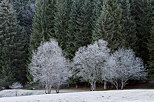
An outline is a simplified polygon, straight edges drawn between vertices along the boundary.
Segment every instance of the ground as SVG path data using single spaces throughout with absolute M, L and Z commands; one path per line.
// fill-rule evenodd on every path
M 5 97 L 10 97 L 23 96 L 36 95 L 40 95 L 45 94 L 45 90 L 30 90 L 16 89 L 9 89 L 11 90 L 6 90 L 0 91 L 0 98 Z M 75 89 L 77 90 L 73 89 L 63 89 L 59 91 L 61 92 L 59 93 L 67 93 L 80 92 L 84 92 L 88 90 L 84 89 Z M 53 90 L 52 89 L 51 94 L 56 94 L 56 92 L 57 91 Z
M 28 96 L 12 97 L 8 97 L 0 98 L 0 102 L 154 102 L 154 90 L 147 89 L 145 90 L 141 89 L 143 90 L 139 89 L 141 90 L 117 90 L 103 91 L 85 92 L 66 93 L 53 94 L 47 95 L 34 95 Z

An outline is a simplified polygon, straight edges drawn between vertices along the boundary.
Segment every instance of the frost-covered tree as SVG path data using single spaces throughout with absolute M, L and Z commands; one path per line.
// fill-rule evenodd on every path
M 129 79 L 136 80 L 137 80 L 145 78 L 146 74 L 146 70 L 143 63 L 142 59 L 139 58 L 134 55 L 136 54 L 132 51 L 134 50 L 121 48 L 118 50 L 109 57 L 106 61 L 105 66 L 105 71 L 104 69 L 105 74 L 101 76 L 103 77 L 102 78 L 114 85 L 116 88 L 117 89 L 121 88 L 122 90 L 123 88 L 126 84 L 126 83 Z
M 79 72 L 78 73 L 77 75 L 83 78 L 83 80 L 88 81 L 90 83 L 91 87 L 91 91 L 94 91 L 96 87 L 96 83 L 99 79 L 100 81 L 101 73 L 102 75 L 101 71 L 103 67 L 105 59 L 108 57 L 110 49 L 109 51 L 109 48 L 107 46 L 108 43 L 106 41 L 102 40 L 97 40 L 99 41 L 95 41 L 94 44 L 91 44 L 86 47 L 86 46 L 79 48 L 75 55 L 74 60 L 73 58 L 74 64 L 74 70 Z
M 32 58 L 31 62 L 29 66 L 30 68 L 30 72 L 34 79 L 34 81 L 38 81 L 42 84 L 45 85 L 46 93 L 50 94 L 51 93 L 51 89 L 52 87 L 55 88 L 57 93 L 59 92 L 59 88 L 63 83 L 67 81 L 69 74 L 67 68 L 67 61 L 63 55 L 62 52 L 61 48 L 58 45 L 58 41 L 57 43 L 54 39 L 50 39 L 50 41 L 49 42 L 41 43 L 42 44 L 38 47 L 36 52 L 33 52 Z

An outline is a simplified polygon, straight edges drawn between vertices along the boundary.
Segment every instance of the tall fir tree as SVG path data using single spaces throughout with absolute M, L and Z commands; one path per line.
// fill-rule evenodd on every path
M 15 13 L 17 17 L 17 22 L 19 26 L 18 27 L 18 33 L 15 40 L 16 46 L 18 48 L 15 48 L 15 53 L 19 52 L 18 53 L 18 54 L 14 56 L 16 60 L 17 59 L 19 60 L 14 61 L 13 64 L 14 64 L 17 71 L 15 72 L 15 76 L 16 75 L 20 76 L 16 78 L 16 79 L 24 84 L 27 80 L 26 75 L 27 77 L 26 73 L 29 72 L 25 70 L 28 70 L 28 66 L 27 66 L 29 58 L 29 44 L 31 32 L 32 30 L 31 31 L 32 25 L 32 21 L 34 14 L 34 8 L 35 10 L 34 4 L 35 0 L 10 0 L 11 5 L 12 3 L 13 9 L 17 12 Z M 22 58 L 20 57 L 23 56 Z M 21 73 L 23 74 L 18 74 Z
M 73 9 L 73 4 L 74 0 L 65 0 L 64 2 L 58 5 L 58 12 L 56 12 L 55 19 L 55 28 L 56 38 L 64 52 L 66 53 L 64 54 L 68 57 L 66 58 L 72 58 L 72 46 L 74 46 L 73 40 L 73 36 L 75 35 L 69 33 L 68 31 L 69 27 L 69 21 L 71 16 L 71 12 Z
M 8 88 L 8 86 L 14 82 L 15 81 L 14 74 L 14 70 L 12 68 L 12 64 L 11 66 L 12 62 L 10 55 L 11 56 L 10 50 L 13 50 L 11 49 L 6 45 L 3 45 L 3 47 L 1 47 L 0 52 L 1 55 L 0 60 L 0 86 L 2 86 Z
M 12 56 L 14 55 L 14 51 L 13 53 L 12 50 L 14 46 L 14 39 L 17 33 L 17 22 L 16 17 L 14 13 L 15 13 L 10 4 L 9 5 L 9 0 L 3 0 L 0 4 L 0 49 L 1 47 L 0 52 L 1 52 L 0 67 L 0 79 L 3 84 L 3 80 L 6 83 L 5 86 L 9 85 L 13 80 L 12 80 L 14 77 L 14 71 L 15 71 L 12 66 L 12 61 L 14 60 Z
M 31 28 L 33 15 L 34 15 L 33 12 L 35 8 L 34 5 L 34 1 L 36 0 L 10 0 L 10 1 L 13 6 L 13 8 L 16 12 L 18 23 L 20 26 L 23 26 L 27 28 L 28 29 L 29 28 L 30 29 Z M 30 31 L 27 30 L 28 34 Z
M 109 45 L 112 51 L 114 51 L 118 49 L 120 47 L 135 47 L 136 35 L 136 33 L 133 27 L 136 26 L 134 25 L 132 20 L 133 20 L 130 16 L 129 8 L 130 10 L 129 2 L 126 2 L 127 0 L 125 2 L 124 1 L 119 2 L 119 0 L 105 0 L 103 7 L 103 9 L 99 19 L 98 20 L 93 31 L 93 36 L 92 34 L 93 41 L 100 39 L 103 39 L 109 42 Z M 124 3 L 125 3 L 125 7 L 124 4 Z
M 150 0 L 130 0 L 131 2 L 131 15 L 134 17 L 136 25 L 137 37 L 136 48 L 136 52 L 137 56 L 141 57 L 147 65 L 147 62 L 149 58 L 149 53 L 147 45 L 150 34 L 150 32 L 149 32 L 151 28 L 152 25 L 151 20 L 152 15 L 151 17 L 152 8 L 150 7 L 152 7 L 150 3 Z
M 131 14 L 131 4 L 130 0 L 119 0 L 119 4 L 120 3 L 123 10 L 123 24 L 124 22 L 123 27 L 124 31 L 126 34 L 124 38 L 126 43 L 126 45 L 124 46 L 132 48 L 135 52 L 137 50 L 136 46 L 137 48 L 136 44 L 138 39 L 137 36 L 136 25 L 135 20 Z
M 45 42 L 43 41 L 48 41 L 50 37 L 51 38 L 56 37 L 54 28 L 55 22 L 55 14 L 57 10 L 56 6 L 57 4 L 57 0 L 36 0 L 36 5 L 35 3 L 36 8 L 33 22 L 32 28 L 32 32 L 30 42 L 30 47 L 31 49 L 29 50 L 34 50 L 39 46 L 42 41 Z
M 29 39 L 28 41 L 29 35 L 24 28 L 20 26 L 18 26 L 17 34 L 16 35 L 14 39 L 14 46 L 11 51 L 13 53 L 14 53 L 11 57 L 13 58 L 12 63 L 12 67 L 15 71 L 14 74 L 16 81 L 20 82 L 20 83 L 24 84 L 28 81 L 27 77 L 28 65 L 28 60 L 29 54 L 28 56 L 29 50 L 28 52 L 29 44 Z
M 1 74 L 2 74 L 1 82 L 5 81 L 8 84 L 12 82 L 13 81 L 17 81 L 22 83 L 26 83 L 27 79 L 26 75 L 27 71 L 27 66 L 26 62 L 28 57 L 28 44 L 29 44 L 27 39 L 28 35 L 25 30 L 21 29 L 20 26 L 18 26 L 15 12 L 12 7 L 8 0 L 3 0 L 1 4 L 0 11 L 0 20 L 1 24 L 0 29 L 0 36 L 1 46 L 0 44 L 1 49 L 1 53 L 0 64 L 1 62 L 0 68 L 2 72 Z
M 74 57 L 75 52 L 79 47 L 84 46 L 92 42 L 92 32 L 93 26 L 101 10 L 102 2 L 101 4 L 100 0 L 74 0 L 73 4 L 72 5 L 72 10 L 71 10 L 68 28 L 67 35 L 69 36 L 67 41 L 68 41 L 66 45 L 66 52 L 68 55 L 70 59 Z
M 150 79 L 153 78 L 154 78 L 154 26 L 153 24 L 151 31 L 151 33 L 150 38 L 148 43 L 149 55 L 149 59 L 150 59 L 148 64 L 149 64 L 148 68 L 149 66 L 149 71 L 148 69 Z
M 151 0 L 150 5 L 151 3 L 151 12 L 152 10 L 151 15 L 151 19 L 153 27 L 152 25 L 150 32 L 150 36 L 148 40 L 148 44 L 146 45 L 148 45 L 149 55 L 148 68 L 148 73 L 149 79 L 153 79 L 154 77 L 154 0 Z

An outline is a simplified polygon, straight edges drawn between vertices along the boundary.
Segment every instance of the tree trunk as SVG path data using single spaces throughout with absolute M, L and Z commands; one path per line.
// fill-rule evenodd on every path
M 51 85 L 45 85 L 45 93 L 47 94 L 51 94 Z
M 78 85 L 76 83 L 76 88 L 78 88 Z
M 117 85 L 116 87 L 117 91 L 119 89 Z
M 114 85 L 117 90 L 119 89 L 119 85 L 118 82 L 115 82 Z
M 121 84 L 121 89 L 123 89 L 125 85 L 125 82 L 122 81 Z
M 59 85 L 57 85 L 56 89 L 56 93 L 59 93 Z
M 108 82 L 104 81 L 104 90 L 108 89 L 107 88 L 107 83 Z
M 60 90 L 56 89 L 56 93 L 59 93 L 59 91 Z
M 91 85 L 91 91 L 95 91 L 96 87 L 96 82 L 95 81 L 90 83 Z

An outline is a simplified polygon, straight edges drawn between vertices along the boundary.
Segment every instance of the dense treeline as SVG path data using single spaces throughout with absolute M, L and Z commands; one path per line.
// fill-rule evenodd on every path
M 0 42 L 1 47 L 0 51 L 1 56 L 0 61 L 0 76 L 1 84 L 5 84 L 6 86 L 13 82 L 18 81 L 24 84 L 24 83 L 28 81 L 27 76 L 27 72 L 29 52 L 29 44 L 31 28 L 33 12 L 32 7 L 29 7 L 33 5 L 26 5 L 31 3 L 27 1 L 29 0 L 17 0 L 19 1 L 13 0 L 2 0 L 0 4 L 0 20 L 1 24 L 0 27 L 0 34 L 1 44 Z
M 29 77 L 29 72 L 28 65 L 31 61 L 31 55 L 33 51 L 37 49 L 41 42 L 49 41 L 50 38 L 56 38 L 65 55 L 68 59 L 72 60 L 78 48 L 85 46 L 99 39 L 103 39 L 108 42 L 112 52 L 116 50 L 120 47 L 132 48 L 135 52 L 137 56 L 143 58 L 145 66 L 149 69 L 149 78 L 154 78 L 154 51 L 153 30 L 154 4 L 154 0 L 0 0 L 0 51 L 0 84 L 5 82 L 7 86 L 8 85 L 13 82 L 18 81 L 24 84 L 28 81 Z

